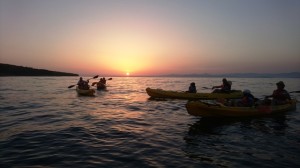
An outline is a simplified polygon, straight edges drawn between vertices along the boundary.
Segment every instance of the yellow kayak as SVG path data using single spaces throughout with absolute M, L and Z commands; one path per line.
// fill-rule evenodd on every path
M 96 90 L 92 89 L 87 90 L 79 89 L 77 85 L 76 90 L 79 95 L 88 96 L 94 96 L 95 91 Z
M 288 111 L 295 110 L 296 106 L 297 100 L 293 99 L 288 104 L 282 105 L 260 105 L 256 107 L 237 107 L 225 106 L 221 104 L 211 104 L 198 101 L 191 101 L 186 104 L 186 108 L 189 114 L 191 115 L 205 117 L 242 117 L 259 116 L 263 116 L 273 114 L 283 113 Z
M 213 99 L 226 98 L 230 99 L 241 98 L 243 95 L 242 91 L 238 90 L 233 91 L 228 93 L 192 93 L 176 91 L 164 90 L 160 89 L 156 89 L 146 88 L 146 91 L 149 96 L 153 98 L 165 98 L 184 99 Z

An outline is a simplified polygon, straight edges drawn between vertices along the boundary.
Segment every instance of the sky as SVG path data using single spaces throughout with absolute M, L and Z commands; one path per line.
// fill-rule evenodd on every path
M 234 73 L 267 73 L 300 72 L 300 0 L 294 0 L 50 0 L 0 0 L 0 62 L 5 63 L 37 68 L 82 74 L 100 74 L 122 76 L 126 75 L 137 76 L 175 74 L 198 74 L 207 73 L 211 74 Z

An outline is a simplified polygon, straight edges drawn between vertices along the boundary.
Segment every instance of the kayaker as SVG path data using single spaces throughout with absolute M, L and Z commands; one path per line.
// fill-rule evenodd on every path
M 285 85 L 282 81 L 278 81 L 280 82 L 276 83 L 277 87 L 277 89 L 273 91 L 273 94 L 268 96 L 266 96 L 266 100 L 267 99 L 272 97 L 273 98 L 272 103 L 276 105 L 278 105 L 287 104 L 291 99 L 291 98 L 288 92 L 284 89 Z
M 189 90 L 186 92 L 192 93 L 196 93 L 197 92 L 195 83 L 193 81 L 191 84 L 190 82 Z
M 99 82 L 103 84 L 106 84 L 106 80 L 104 76 L 103 78 L 100 78 Z
M 227 80 L 226 78 L 223 78 L 222 83 L 222 85 L 218 86 L 214 86 L 211 88 L 216 90 L 213 91 L 212 93 L 228 92 L 232 89 L 231 88 L 232 82 Z M 219 89 L 215 89 L 216 88 L 221 88 Z
M 255 101 L 255 97 L 252 95 L 250 90 L 246 89 L 243 91 L 243 97 L 242 99 L 238 101 L 237 106 L 244 107 L 250 107 L 254 105 Z
M 88 86 L 89 80 L 86 81 L 85 82 L 81 76 L 77 84 L 79 89 L 86 90 L 90 89 L 89 88 L 89 84 Z

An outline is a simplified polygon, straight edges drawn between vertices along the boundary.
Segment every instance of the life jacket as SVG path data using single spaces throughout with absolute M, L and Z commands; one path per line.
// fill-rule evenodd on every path
M 254 96 L 251 94 L 247 94 L 242 98 L 241 102 L 243 106 L 245 106 L 249 107 L 253 105 L 254 103 Z
M 222 86 L 221 90 L 226 91 L 230 91 L 231 89 L 232 82 L 230 81 L 226 81 L 228 82 L 225 82 Z
M 192 93 L 196 93 L 197 92 L 196 87 L 192 86 L 189 87 L 189 92 Z
M 274 90 L 273 93 L 273 97 L 275 100 L 284 101 L 288 99 L 290 99 L 290 95 L 289 94 L 286 90 L 282 89 L 276 89 L 278 90 Z

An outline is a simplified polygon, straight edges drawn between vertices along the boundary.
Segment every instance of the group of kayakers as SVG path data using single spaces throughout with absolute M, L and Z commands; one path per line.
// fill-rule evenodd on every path
M 80 77 L 77 84 L 79 89 L 84 90 L 89 90 L 90 88 L 89 84 L 89 80 L 86 80 L 86 81 L 82 79 L 84 78 Z M 105 77 L 101 78 L 100 78 L 99 82 L 95 82 L 97 83 L 97 87 L 102 87 L 106 85 L 106 81 Z
M 271 95 L 266 96 L 264 100 L 260 101 L 252 95 L 250 90 L 246 89 L 243 92 L 243 96 L 241 99 L 235 100 L 231 100 L 229 101 L 225 99 L 219 100 L 222 103 L 226 105 L 244 107 L 250 107 L 256 104 L 256 103 L 263 104 L 269 104 L 280 105 L 287 104 L 291 99 L 289 92 L 284 89 L 285 85 L 283 81 L 280 81 L 276 83 L 277 87 L 277 89 L 273 91 L 273 94 Z M 232 90 L 231 89 L 232 82 L 227 80 L 228 79 L 224 78 L 222 80 L 222 85 L 212 87 L 213 90 L 212 93 L 228 93 Z M 196 86 L 194 82 L 191 82 L 189 88 L 190 89 L 186 92 L 192 93 L 196 93 L 197 91 Z M 268 99 L 270 98 L 274 98 L 272 100 Z
M 246 89 L 243 92 L 243 96 L 241 99 L 235 100 L 230 100 L 222 99 L 218 100 L 219 102 L 229 106 L 250 107 L 256 104 L 267 104 L 282 105 L 288 103 L 291 99 L 289 92 L 284 89 L 285 85 L 283 81 L 280 81 L 276 83 L 277 87 L 277 89 L 273 91 L 274 92 L 270 95 L 266 96 L 264 100 L 261 101 L 252 95 L 250 90 Z M 227 80 L 228 79 L 224 78 L 222 80 L 222 84 L 218 86 L 213 86 L 211 89 L 213 90 L 212 93 L 229 93 L 233 90 L 231 90 L 232 82 Z M 89 90 L 90 88 L 89 83 L 89 79 L 85 81 L 81 76 L 77 84 L 79 89 L 84 90 Z M 106 81 L 105 77 L 101 78 L 100 78 L 99 82 L 95 82 L 91 85 L 97 84 L 97 89 L 105 89 L 106 87 Z M 197 93 L 196 85 L 195 82 L 191 82 L 188 91 L 185 92 L 193 93 Z M 274 98 L 272 100 L 268 99 L 270 98 Z M 111 80 L 111 77 L 110 79 L 107 80 Z

